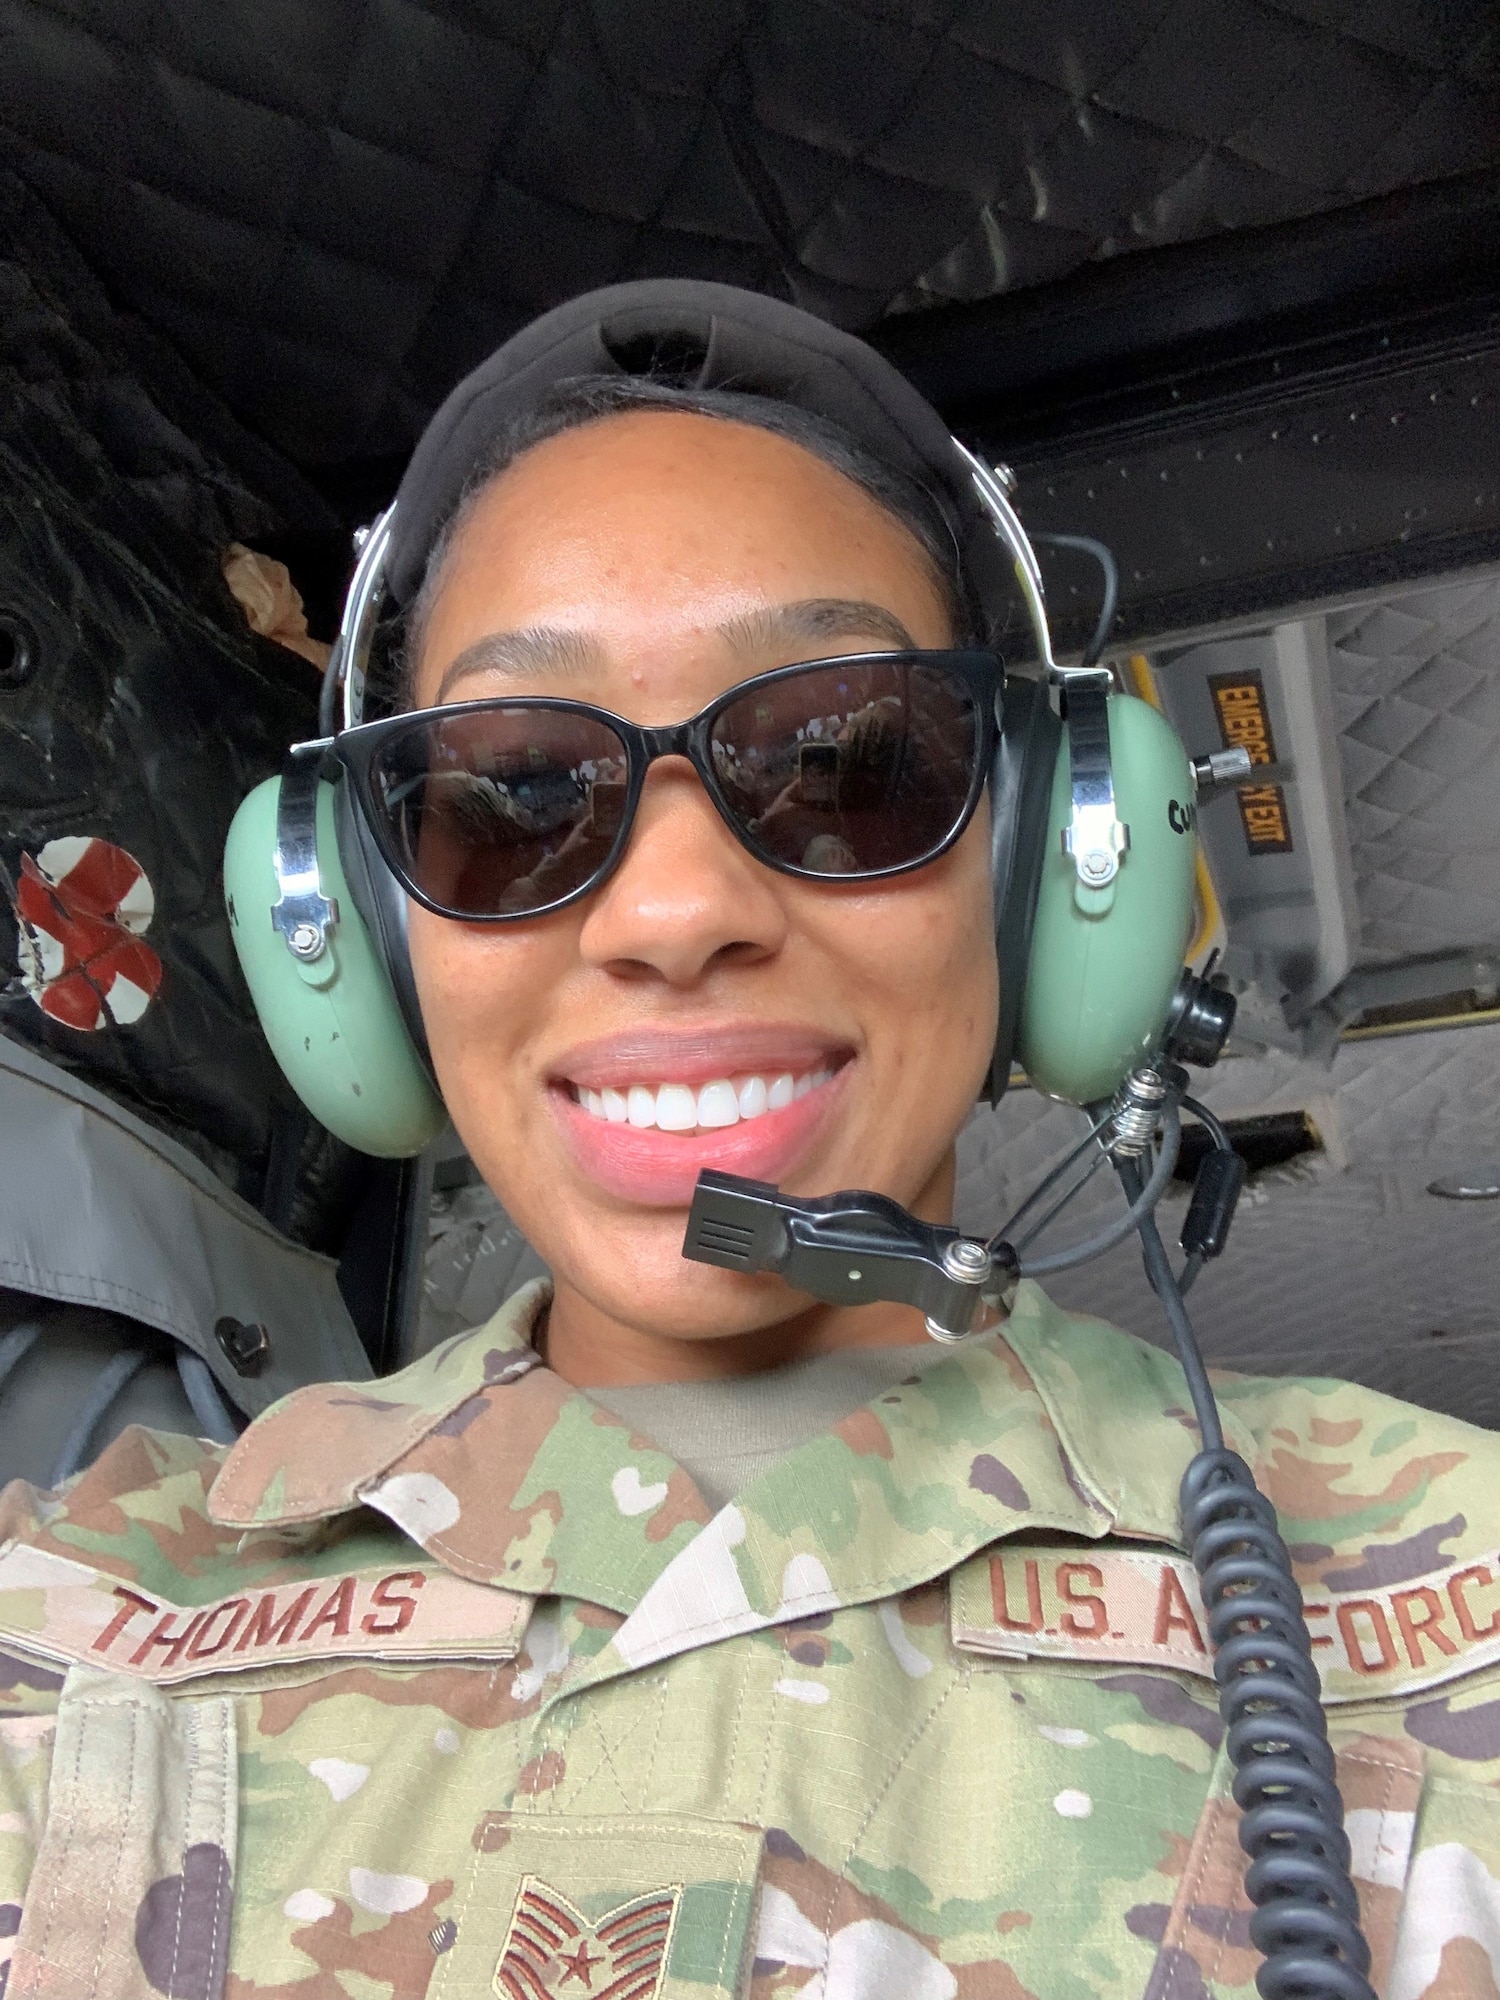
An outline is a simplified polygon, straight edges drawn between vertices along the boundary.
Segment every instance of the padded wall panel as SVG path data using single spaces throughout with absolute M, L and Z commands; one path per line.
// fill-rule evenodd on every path
M 1329 615 L 1329 657 L 1350 839 L 1362 925 L 1359 963 L 1377 964 L 1396 958 L 1500 943 L 1500 604 L 1500 575 L 1405 594 L 1380 604 Z

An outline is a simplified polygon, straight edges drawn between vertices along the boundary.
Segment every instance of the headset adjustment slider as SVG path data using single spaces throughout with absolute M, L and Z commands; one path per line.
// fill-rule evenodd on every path
M 327 742 L 318 741 L 295 746 L 281 777 L 273 864 L 280 894 L 270 913 L 273 928 L 281 934 L 291 955 L 303 964 L 313 964 L 325 955 L 328 932 L 339 923 L 338 901 L 323 895 L 317 851 L 317 815 L 322 755 Z
M 1111 759 L 1108 707 L 1112 679 L 1106 670 L 1064 671 L 1059 676 L 1069 744 L 1072 817 L 1062 832 L 1062 849 L 1072 857 L 1080 886 L 1087 890 L 1103 890 L 1114 881 L 1130 842 L 1129 826 L 1118 817 Z

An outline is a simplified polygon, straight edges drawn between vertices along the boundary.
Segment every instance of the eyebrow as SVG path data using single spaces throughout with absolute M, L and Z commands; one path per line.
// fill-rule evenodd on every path
M 915 650 L 915 641 L 902 620 L 884 606 L 869 601 L 831 598 L 802 600 L 763 608 L 731 618 L 719 627 L 720 634 L 736 652 L 757 654 L 805 642 L 815 644 L 848 637 L 870 637 L 895 650 Z
M 488 634 L 461 650 L 444 670 L 431 703 L 438 706 L 457 683 L 471 676 L 499 674 L 571 677 L 599 666 L 604 657 L 602 648 L 588 635 L 569 629 L 540 626 L 513 631 Z
M 720 635 L 736 653 L 754 655 L 807 643 L 813 645 L 848 637 L 869 637 L 894 650 L 914 650 L 916 642 L 901 619 L 885 607 L 870 601 L 834 598 L 801 600 L 737 615 L 719 626 Z M 599 667 L 605 660 L 604 649 L 590 635 L 565 628 L 541 626 L 488 634 L 461 650 L 445 668 L 431 702 L 439 706 L 458 683 L 470 677 L 493 675 L 575 676 Z

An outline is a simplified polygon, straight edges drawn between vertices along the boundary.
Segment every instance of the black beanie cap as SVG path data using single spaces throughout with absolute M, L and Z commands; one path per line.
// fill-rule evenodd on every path
M 658 374 L 690 387 L 764 395 L 835 421 L 879 459 L 921 484 L 936 499 L 953 533 L 970 593 L 984 606 L 996 605 L 1009 583 L 1009 562 L 974 494 L 969 472 L 937 411 L 870 345 L 783 301 L 733 287 L 694 280 L 656 279 L 599 288 L 554 309 L 525 327 L 457 385 L 429 422 L 400 482 L 386 584 L 397 606 L 408 605 L 420 587 L 428 554 L 492 443 L 516 418 L 539 406 L 565 382 L 588 375 Z

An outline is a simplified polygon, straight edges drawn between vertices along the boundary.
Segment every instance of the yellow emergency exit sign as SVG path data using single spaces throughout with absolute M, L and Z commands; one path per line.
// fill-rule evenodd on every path
M 1207 677 L 1224 747 L 1248 750 L 1253 766 L 1274 765 L 1277 759 L 1261 674 L 1253 669 Z M 1248 850 L 1252 855 L 1292 853 L 1293 845 L 1285 792 L 1279 783 L 1238 786 L 1236 796 Z

